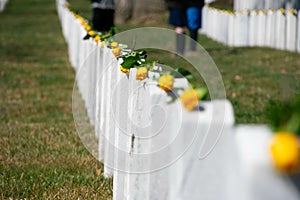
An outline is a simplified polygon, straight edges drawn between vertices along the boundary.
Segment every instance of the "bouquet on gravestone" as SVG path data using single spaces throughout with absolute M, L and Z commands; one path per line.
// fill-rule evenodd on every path
M 195 109 L 198 105 L 200 100 L 206 97 L 208 90 L 204 87 L 197 87 L 190 83 L 190 88 L 185 90 L 181 88 L 174 88 L 174 80 L 175 76 L 179 73 L 189 81 L 192 83 L 194 78 L 190 72 L 182 68 L 175 68 L 173 73 L 172 71 L 166 72 L 162 72 L 160 65 L 157 61 L 149 60 L 147 58 L 147 52 L 143 50 L 137 51 L 134 50 L 119 56 L 118 58 L 120 62 L 120 69 L 123 73 L 128 74 L 131 68 L 137 68 L 136 76 L 136 80 L 141 81 L 149 77 L 149 72 L 158 74 L 158 77 L 153 76 L 151 80 L 157 81 L 157 85 L 163 90 L 172 98 L 171 102 L 175 101 L 178 96 L 183 106 L 186 110 L 191 111 Z M 177 93 L 179 95 L 173 95 Z

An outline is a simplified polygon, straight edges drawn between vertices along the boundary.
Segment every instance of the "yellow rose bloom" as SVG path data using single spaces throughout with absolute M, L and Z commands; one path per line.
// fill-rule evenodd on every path
M 86 31 L 90 31 L 91 30 L 91 26 L 86 23 L 86 25 L 84 25 L 84 27 Z
M 118 47 L 118 43 L 116 42 L 112 42 L 111 44 L 111 48 L 117 48 Z
M 120 66 L 120 69 L 123 73 L 128 74 L 130 71 L 130 69 L 123 68 L 121 64 Z
M 296 10 L 295 9 L 291 9 L 289 10 L 290 14 L 295 15 L 296 14 Z
M 279 171 L 287 173 L 294 173 L 298 171 L 299 169 L 299 147 L 298 140 L 297 136 L 291 133 L 285 132 L 279 132 L 274 135 L 274 136 L 271 142 L 270 149 L 271 154 L 273 162 L 275 166 Z
M 97 45 L 98 43 L 101 38 L 99 35 L 96 35 L 94 39 L 94 41 Z
M 185 90 L 179 98 L 184 108 L 189 111 L 193 110 L 198 104 L 199 103 L 197 91 L 194 89 L 189 89 Z
M 174 80 L 173 76 L 169 75 L 164 75 L 162 76 L 158 79 L 158 81 L 159 87 L 163 89 L 164 91 L 168 91 L 167 92 L 172 90 L 173 88 Z
M 121 54 L 121 49 L 119 48 L 115 48 L 113 49 L 112 50 L 113 54 L 117 57 Z
M 146 67 L 139 67 L 137 70 L 136 76 L 136 80 L 143 80 L 147 77 L 147 73 L 148 71 Z
M 91 37 L 95 36 L 95 31 L 91 30 L 89 31 L 88 32 L 88 33 Z
M 81 18 L 78 18 L 82 26 L 86 26 L 87 23 L 84 21 L 84 19 L 80 17 Z
M 105 41 L 102 41 L 101 43 L 101 47 L 104 48 L 105 46 Z

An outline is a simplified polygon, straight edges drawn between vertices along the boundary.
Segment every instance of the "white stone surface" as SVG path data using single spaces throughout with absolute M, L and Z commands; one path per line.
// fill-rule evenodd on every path
M 3 12 L 5 8 L 7 3 L 8 3 L 8 0 L 0 0 L 0 12 Z
M 128 77 L 122 72 L 118 72 L 117 75 L 118 84 L 113 92 L 113 96 L 116 100 L 116 104 L 115 111 L 112 112 L 116 114 L 115 117 L 116 122 L 115 133 L 115 150 L 114 154 L 115 160 L 114 164 L 113 185 L 113 200 L 124 200 L 125 194 L 125 178 L 128 171 L 126 164 L 127 157 L 129 156 L 130 138 L 127 131 L 128 111 L 128 101 L 129 81 Z
M 269 10 L 267 11 L 266 26 L 266 33 L 265 42 L 265 46 L 270 47 L 275 47 L 275 43 L 276 23 L 276 16 L 274 11 L 273 10 Z
M 278 49 L 284 50 L 286 46 L 286 22 L 285 15 L 279 10 L 277 11 L 276 12 L 276 24 L 275 41 L 276 41 L 275 46 Z
M 296 51 L 297 49 L 297 40 L 296 42 L 297 34 L 297 13 L 294 14 L 289 11 L 287 12 L 286 13 L 286 49 L 289 51 Z
M 205 110 L 200 112 L 183 112 L 182 122 L 179 133 L 178 133 L 172 153 L 184 152 L 184 147 L 191 145 L 183 155 L 170 168 L 170 199 L 174 200 L 185 199 L 193 200 L 200 199 L 211 200 L 215 199 L 234 200 L 236 191 L 234 183 L 235 179 L 235 171 L 232 164 L 235 160 L 234 156 L 235 152 L 233 143 L 234 139 L 233 130 L 234 117 L 232 108 L 229 102 L 222 100 L 217 100 L 207 103 L 201 103 Z
M 236 16 L 232 13 L 227 14 L 229 15 L 228 26 L 228 45 L 230 46 L 234 46 L 235 42 L 235 17 Z
M 248 41 L 249 41 L 248 37 L 249 31 L 249 16 L 247 12 L 237 12 L 234 19 L 235 24 L 234 28 L 235 32 L 234 42 L 234 46 L 240 47 L 241 46 L 248 46 Z
M 221 18 L 219 34 L 220 36 L 220 42 L 224 44 L 227 44 L 228 42 L 228 28 L 229 20 L 229 16 L 228 12 L 222 11 L 220 11 L 220 20 Z
M 245 125 L 241 125 L 236 128 L 235 133 L 236 143 L 238 155 L 238 161 L 237 163 L 240 183 L 237 185 L 237 189 L 242 195 L 240 199 L 247 200 L 281 200 L 283 199 L 296 200 L 300 199 L 299 193 L 288 178 L 276 172 L 272 164 L 269 151 L 269 143 L 272 136 L 272 133 L 270 129 L 264 126 Z
M 257 18 L 258 22 L 257 23 L 257 46 L 265 46 L 265 42 L 266 38 L 265 40 L 266 32 L 266 13 L 263 11 L 259 11 Z
M 258 44 L 258 40 L 257 36 L 258 32 L 258 12 L 256 11 L 252 11 L 250 12 L 249 23 L 249 46 L 256 46 Z
M 202 20 L 201 18 L 202 22 L 202 27 L 200 31 L 201 33 L 206 34 L 207 34 L 208 18 L 208 9 L 209 9 L 207 5 L 205 5 L 202 9 Z

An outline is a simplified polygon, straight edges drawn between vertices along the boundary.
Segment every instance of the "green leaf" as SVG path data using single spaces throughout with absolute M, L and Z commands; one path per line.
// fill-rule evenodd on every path
M 204 98 L 207 94 L 208 92 L 207 88 L 203 87 L 199 88 L 194 89 L 197 91 L 198 99 L 200 100 Z
M 84 40 L 86 40 L 90 38 L 91 37 L 88 33 L 83 39 Z

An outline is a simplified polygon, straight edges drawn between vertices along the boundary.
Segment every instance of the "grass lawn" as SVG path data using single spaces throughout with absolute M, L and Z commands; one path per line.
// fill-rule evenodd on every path
M 89 154 L 82 144 L 75 130 L 72 113 L 72 92 L 75 74 L 68 61 L 67 47 L 62 35 L 55 7 L 55 0 L 28 0 L 24 1 L 10 0 L 4 13 L 0 13 L 0 152 L 0 199 L 16 198 L 41 199 L 47 198 L 52 199 L 85 199 L 89 198 L 110 199 L 112 195 L 112 180 L 104 180 L 102 175 L 95 172 L 102 167 L 98 161 Z
M 87 152 L 76 133 L 72 115 L 72 92 L 75 74 L 68 61 L 67 47 L 62 35 L 53 0 L 10 0 L 4 13 L 0 13 L 0 176 L 0 198 L 5 199 L 11 198 L 48 199 L 60 198 L 64 199 L 87 198 L 110 199 L 112 195 L 112 181 L 104 179 L 102 175 L 98 173 L 98 169 L 102 169 L 102 165 Z M 200 43 L 211 55 L 222 74 L 228 98 L 233 103 L 237 123 L 268 123 L 264 110 L 271 100 L 286 100 L 294 93 L 300 91 L 300 54 L 264 48 L 228 48 L 201 35 Z M 85 0 L 71 0 L 71 5 L 82 12 L 88 19 L 91 15 L 89 1 Z M 167 15 L 163 15 L 161 23 L 148 22 L 148 26 L 162 26 L 167 27 Z M 122 30 L 146 25 L 140 24 L 127 24 L 118 26 Z

